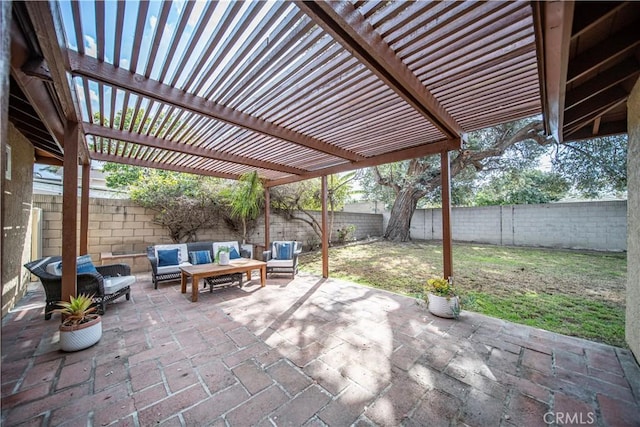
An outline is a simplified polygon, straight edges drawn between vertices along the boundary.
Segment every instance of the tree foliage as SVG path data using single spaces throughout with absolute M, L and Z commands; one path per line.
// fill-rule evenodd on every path
M 626 164 L 627 160 L 627 135 L 617 135 L 581 141 L 568 142 L 558 146 L 552 160 L 553 170 L 561 175 L 572 184 L 579 196 L 590 198 L 596 198 L 604 195 L 625 193 L 627 186 Z
M 270 205 L 274 212 L 280 214 L 288 220 L 300 221 L 310 226 L 317 237 L 317 243 L 308 243 L 308 246 L 314 246 L 320 241 L 322 234 L 322 227 L 313 212 L 321 209 L 322 202 L 321 179 L 312 179 L 270 188 Z M 342 209 L 352 193 L 353 185 L 360 175 L 359 171 L 344 174 L 327 176 L 327 199 L 330 225 L 328 229 L 332 230 L 334 212 Z M 330 232 L 328 241 L 332 241 Z
M 192 241 L 197 240 L 197 232 L 202 229 L 209 228 L 217 224 L 223 205 L 219 196 L 222 183 L 216 179 L 187 174 L 151 169 L 147 169 L 140 175 L 145 177 L 129 186 L 129 193 L 132 200 L 141 205 L 157 212 L 154 218 L 155 222 L 167 227 L 171 239 L 175 242 Z
M 475 197 L 475 205 L 485 206 L 515 204 L 524 204 L 547 203 L 559 200 L 566 195 L 569 189 L 570 185 L 561 175 L 537 170 L 529 169 L 523 171 L 513 170 L 501 175 L 497 176 L 479 190 Z
M 240 226 L 234 223 L 232 228 L 241 230 L 242 242 L 246 243 L 249 231 L 255 226 L 255 221 L 263 209 L 264 193 L 264 189 L 261 181 L 256 171 L 241 175 L 240 180 L 228 187 L 224 194 L 226 203 L 230 208 L 230 212 L 229 219 L 231 223 L 234 220 L 240 220 Z

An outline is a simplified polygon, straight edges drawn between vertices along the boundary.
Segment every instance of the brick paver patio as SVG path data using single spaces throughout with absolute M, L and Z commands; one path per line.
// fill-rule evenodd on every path
M 111 305 L 103 318 L 104 335 L 98 345 L 77 353 L 59 352 L 57 332 L 58 317 L 43 321 L 44 296 L 38 284 L 2 322 L 2 426 L 154 426 L 252 426 L 343 426 L 394 425 L 419 426 L 522 426 L 565 425 L 640 426 L 640 371 L 630 351 L 522 326 L 464 311 L 459 321 L 435 318 L 416 300 L 342 281 L 301 274 L 295 280 L 271 277 L 264 289 L 253 283 L 211 293 L 203 289 L 197 303 L 190 303 L 190 293 L 180 294 L 179 283 L 163 284 L 155 291 L 148 275 L 139 275 L 130 301 L 121 299 Z

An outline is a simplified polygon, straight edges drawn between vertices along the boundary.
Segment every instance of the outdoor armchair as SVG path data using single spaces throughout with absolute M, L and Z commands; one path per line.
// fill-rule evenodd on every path
M 77 273 L 77 294 L 93 295 L 93 301 L 101 315 L 105 313 L 107 303 L 125 295 L 126 300 L 130 300 L 130 285 L 136 282 L 135 276 L 131 275 L 130 268 L 127 264 L 114 264 L 102 266 L 95 266 L 96 272 L 85 272 Z M 58 307 L 58 303 L 62 298 L 62 281 L 61 270 L 57 270 L 61 262 L 61 256 L 45 257 L 28 263 L 24 265 L 30 272 L 39 278 L 45 290 L 46 303 L 45 308 L 45 321 L 51 318 L 51 311 Z
M 293 278 L 298 272 L 298 257 L 302 250 L 302 246 L 300 242 L 294 241 L 273 241 L 269 247 L 269 250 L 263 252 L 263 259 L 267 264 L 266 268 L 267 274 L 272 273 L 291 273 Z

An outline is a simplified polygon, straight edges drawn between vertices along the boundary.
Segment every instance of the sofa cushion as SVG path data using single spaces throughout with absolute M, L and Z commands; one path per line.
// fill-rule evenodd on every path
M 179 251 L 181 251 L 178 248 L 174 249 L 157 250 L 158 256 L 158 267 L 179 265 L 180 262 L 179 257 Z
M 230 259 L 237 259 L 241 258 L 240 254 L 238 252 L 235 247 L 231 247 L 230 254 Z
M 192 264 L 188 262 L 184 262 L 177 265 L 172 265 L 160 267 L 157 268 L 157 274 L 159 275 L 179 272 L 181 267 L 191 266 Z
M 213 253 L 216 258 L 217 256 L 219 247 L 227 247 L 231 250 L 233 247 L 239 254 L 239 246 L 237 241 L 230 241 L 226 242 L 214 242 L 212 243 Z
M 211 253 L 207 250 L 203 250 L 199 251 L 189 251 L 189 257 L 190 263 L 194 265 L 212 263 Z
M 175 249 L 179 249 L 179 253 L 178 257 L 179 263 L 184 262 L 189 262 L 189 256 L 187 246 L 187 244 L 160 244 L 154 246 L 156 259 L 158 259 L 158 251 L 160 250 Z
M 136 280 L 135 276 L 120 276 L 116 277 L 105 278 L 104 283 L 104 291 L 106 295 L 112 294 L 127 286 L 134 284 Z

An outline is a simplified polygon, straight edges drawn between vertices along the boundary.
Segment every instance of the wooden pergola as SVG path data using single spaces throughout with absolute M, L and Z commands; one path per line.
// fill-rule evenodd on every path
M 441 155 L 444 278 L 453 275 L 451 249 L 449 152 L 462 149 L 467 132 L 544 112 L 548 131 L 561 141 L 626 132 L 626 100 L 640 69 L 638 59 L 640 3 L 540 2 L 390 2 L 372 1 L 221 2 L 176 4 L 171 2 L 12 2 L 9 115 L 12 122 L 34 144 L 37 162 L 65 165 L 63 205 L 63 263 L 75 266 L 77 210 L 77 163 L 82 165 L 82 195 L 80 201 L 80 254 L 87 251 L 89 161 L 105 161 L 234 179 L 256 170 L 268 191 L 270 187 L 316 177 L 322 177 L 323 231 L 327 226 L 327 175 L 429 155 Z M 328 233 L 323 234 L 323 276 L 328 277 Z M 74 283 L 74 267 L 64 271 L 64 284 Z M 264 238 L 269 241 L 268 208 Z

